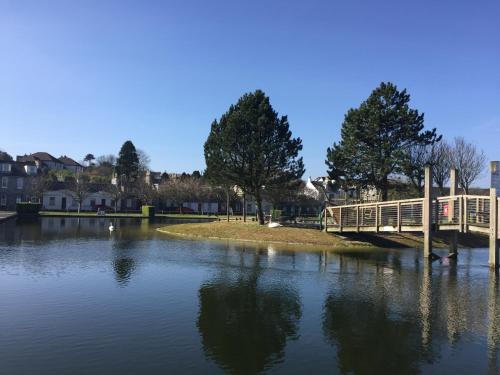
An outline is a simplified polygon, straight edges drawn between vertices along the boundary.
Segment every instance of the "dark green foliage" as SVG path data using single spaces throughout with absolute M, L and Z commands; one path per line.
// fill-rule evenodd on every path
M 359 108 L 349 110 L 345 116 L 341 131 L 341 142 L 333 144 L 332 148 L 328 148 L 326 163 L 329 169 L 328 174 L 341 187 L 355 186 L 360 187 L 372 186 L 378 189 L 382 194 L 383 200 L 387 199 L 388 183 L 389 175 L 403 172 L 403 166 L 408 156 L 408 150 L 415 145 L 429 145 L 440 139 L 436 134 L 436 129 L 424 130 L 424 115 L 409 107 L 410 95 L 404 90 L 398 91 L 396 86 L 391 83 L 383 83 L 374 90 L 368 99 L 361 104 Z
M 142 208 L 142 216 L 147 217 L 154 217 L 155 215 L 155 207 L 153 206 L 147 205 L 143 205 Z
M 279 117 L 272 107 L 268 98 L 262 91 L 258 90 L 253 93 L 246 94 L 221 117 L 219 121 L 214 121 L 211 126 L 211 130 L 204 147 L 207 168 L 204 176 L 215 182 L 226 186 L 235 185 L 254 196 L 257 204 L 259 221 L 262 225 L 264 221 L 262 206 L 262 194 L 265 189 L 277 188 L 291 181 L 301 178 L 304 172 L 303 158 L 297 156 L 302 148 L 302 142 L 300 138 L 292 138 L 287 117 L 283 116 Z
M 95 160 L 95 158 L 93 154 L 90 153 L 85 156 L 84 161 L 88 163 L 88 166 L 91 166 L 93 160 Z
M 119 153 L 119 156 L 116 163 L 115 170 L 119 180 L 121 176 L 125 176 L 129 180 L 133 180 L 137 177 L 139 169 L 139 160 L 136 149 L 132 142 L 128 140 L 122 146 Z
M 38 214 L 41 209 L 42 205 L 39 203 L 22 202 L 20 203 L 16 203 L 16 210 L 19 216 L 20 215 L 38 215 Z

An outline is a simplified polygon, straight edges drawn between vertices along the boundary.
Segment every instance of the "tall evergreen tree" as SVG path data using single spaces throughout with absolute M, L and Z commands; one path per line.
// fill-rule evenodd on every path
M 136 149 L 132 142 L 128 140 L 122 146 L 119 153 L 119 156 L 116 162 L 115 171 L 118 177 L 125 176 L 128 180 L 132 180 L 136 178 L 138 174 L 139 168 L 139 160 Z
M 264 224 L 264 218 L 262 204 L 262 196 L 265 189 L 275 188 L 301 177 L 305 171 L 302 158 L 298 156 L 302 148 L 302 142 L 300 138 L 292 138 L 287 116 L 279 117 L 270 104 L 269 98 L 262 91 L 258 90 L 253 93 L 246 94 L 221 117 L 219 121 L 214 121 L 211 126 L 211 130 L 204 147 L 207 168 L 204 176 L 225 185 L 230 184 L 238 185 L 245 192 L 252 194 L 256 201 L 259 223 Z
M 410 96 L 405 90 L 399 91 L 393 83 L 382 83 L 371 94 L 368 99 L 361 104 L 359 108 L 349 110 L 345 116 L 341 131 L 341 142 L 333 144 L 333 148 L 328 148 L 326 164 L 329 168 L 328 175 L 346 188 L 351 183 L 359 187 L 373 186 L 380 191 L 383 201 L 387 199 L 389 175 L 402 172 L 403 166 L 408 157 L 408 152 L 414 145 L 429 145 L 440 139 L 436 133 L 436 129 L 424 130 L 424 115 L 409 107 Z

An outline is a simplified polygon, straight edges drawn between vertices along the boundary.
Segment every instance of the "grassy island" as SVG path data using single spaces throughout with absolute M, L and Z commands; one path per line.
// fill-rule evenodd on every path
M 353 234 L 337 235 L 316 230 L 290 227 L 269 228 L 266 226 L 261 226 L 254 222 L 221 222 L 192 223 L 169 225 L 158 229 L 161 233 L 193 239 L 226 240 L 262 243 L 277 243 L 287 245 L 301 245 L 337 248 L 365 248 L 369 247 L 378 248 L 421 248 L 423 241 L 421 235 L 409 233 L 371 234 Z M 447 246 L 446 238 L 442 236 L 436 236 L 434 243 L 435 248 L 443 248 Z M 472 240 L 466 237 L 460 236 L 459 241 L 461 246 L 467 247 L 477 239 Z

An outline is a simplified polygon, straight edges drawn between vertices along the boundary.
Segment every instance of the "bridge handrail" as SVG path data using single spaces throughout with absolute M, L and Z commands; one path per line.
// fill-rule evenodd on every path
M 375 202 L 358 204 L 342 205 L 334 206 L 336 205 L 330 205 L 326 207 L 328 208 L 344 208 L 365 207 L 385 206 L 389 205 L 402 204 L 408 203 L 409 204 L 423 202 L 424 198 L 414 198 L 410 199 L 400 200 L 389 201 Z

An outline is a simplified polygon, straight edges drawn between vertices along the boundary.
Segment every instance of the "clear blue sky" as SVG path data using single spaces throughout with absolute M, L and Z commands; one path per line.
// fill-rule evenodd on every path
M 90 152 L 96 155 L 116 153 L 127 138 L 150 155 L 153 169 L 173 171 L 204 170 L 203 146 L 212 120 L 220 115 L 245 92 L 262 89 L 271 97 L 272 104 L 279 113 L 288 115 L 293 133 L 303 139 L 303 154 L 307 170 L 305 177 L 325 174 L 325 149 L 338 139 L 344 113 L 364 100 L 381 81 L 391 81 L 410 92 L 413 106 L 425 113 L 426 127 L 436 127 L 447 138 L 462 136 L 481 145 L 489 159 L 500 159 L 500 6 L 498 1 L 355 1 L 166 1 L 46 1 L 0 0 L 0 148 L 14 155 L 46 150 L 56 156 L 66 154 L 78 160 Z

